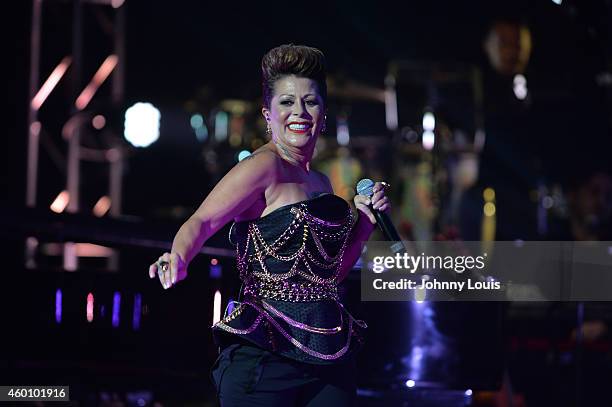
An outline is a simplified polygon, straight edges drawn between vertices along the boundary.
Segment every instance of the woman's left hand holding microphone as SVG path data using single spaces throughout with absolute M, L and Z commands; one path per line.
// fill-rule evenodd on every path
M 376 182 L 372 190 L 372 196 L 369 196 L 357 194 L 354 198 L 354 203 L 357 209 L 367 217 L 372 224 L 377 224 L 373 211 L 374 210 L 386 213 L 390 213 L 391 205 L 389 198 L 385 193 L 386 188 L 390 186 L 384 182 Z

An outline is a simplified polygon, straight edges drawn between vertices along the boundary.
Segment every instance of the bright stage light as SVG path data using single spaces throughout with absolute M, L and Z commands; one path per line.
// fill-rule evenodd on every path
M 69 195 L 68 191 L 64 190 L 65 191 L 61 191 L 50 206 L 51 210 L 57 213 L 60 213 L 64 211 L 67 206 L 69 202 Z
M 212 279 L 218 279 L 222 277 L 222 268 L 220 264 L 215 263 L 211 263 L 209 270 L 209 277 Z
M 132 317 L 132 324 L 133 330 L 139 330 L 140 326 L 141 316 L 143 312 L 142 303 L 142 296 L 140 293 L 136 293 L 134 297 L 133 313 Z
M 215 140 L 221 142 L 226 140 L 228 136 L 228 129 L 229 117 L 227 113 L 223 111 L 219 111 L 215 116 L 214 123 L 214 136 Z
M 106 120 L 104 116 L 102 115 L 96 115 L 92 120 L 92 125 L 95 129 L 100 130 L 106 125 Z
M 247 150 L 243 150 L 239 152 L 238 156 L 238 160 L 239 162 L 251 155 L 251 153 Z
M 337 141 L 339 145 L 344 146 L 348 145 L 350 140 L 350 135 L 349 131 L 348 122 L 345 117 L 339 117 L 337 120 Z
M 62 293 L 61 289 L 57 289 L 56 293 L 55 314 L 57 324 L 61 323 L 62 317 Z
M 398 126 L 397 96 L 395 88 L 395 79 L 392 75 L 388 75 L 385 79 L 385 103 L 386 125 L 389 130 L 397 130 Z
M 124 136 L 128 142 L 137 147 L 147 147 L 159 138 L 159 131 L 161 114 L 159 110 L 149 103 L 142 103 L 140 102 L 127 109 L 125 113 L 124 130 Z
M 526 77 L 520 74 L 516 74 L 514 78 L 513 83 L 513 90 L 515 95 L 518 99 L 523 100 L 527 97 L 528 91 L 527 86 L 527 82 Z
M 90 291 L 87 296 L 87 301 L 86 312 L 87 320 L 88 322 L 92 322 L 94 317 L 94 297 L 92 293 Z
M 201 142 L 205 142 L 208 137 L 208 129 L 205 123 L 204 118 L 201 114 L 193 114 L 190 119 L 190 125 L 194 129 L 197 139 Z
M 201 142 L 203 142 L 207 140 L 209 133 L 208 135 L 208 130 L 206 126 L 205 125 L 195 129 L 196 138 Z
M 428 150 L 432 150 L 434 146 L 435 142 L 435 136 L 434 132 L 430 130 L 427 130 L 423 133 L 422 138 L 422 144 L 424 149 Z
M 102 217 L 107 213 L 111 206 L 111 201 L 110 197 L 106 196 L 101 196 L 94 206 L 93 210 L 93 214 L 97 217 Z
M 562 0 L 552 0 L 553 2 L 554 3 L 558 5 L 561 5 L 562 4 Z
M 483 208 L 484 215 L 488 217 L 495 215 L 496 209 L 495 204 L 494 204 L 491 202 L 486 202 Z
M 426 112 L 423 117 L 422 122 L 423 129 L 426 131 L 433 131 L 435 128 L 435 118 L 434 114 L 430 112 Z
M 192 127 L 194 130 L 200 127 L 204 124 L 204 120 L 202 115 L 200 114 L 195 114 L 191 116 L 190 123 Z
M 217 290 L 214 295 L 213 314 L 213 325 L 219 321 L 220 321 L 221 317 L 221 301 L 222 299 L 221 294 L 219 290 Z
M 120 318 L 120 308 L 121 296 L 119 292 L 115 292 L 113 296 L 112 318 L 112 326 L 116 328 L 117 327 L 119 326 Z
M 409 388 L 413 388 L 416 384 L 417 383 L 413 380 L 407 380 L 405 383 L 405 385 Z
M 415 290 L 415 301 L 419 304 L 423 303 L 425 300 L 427 291 L 424 289 L 420 289 L 420 288 Z

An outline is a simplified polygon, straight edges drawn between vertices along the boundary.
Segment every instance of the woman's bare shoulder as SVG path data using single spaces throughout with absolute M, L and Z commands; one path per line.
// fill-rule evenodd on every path
M 261 175 L 265 173 L 271 174 L 277 170 L 279 158 L 274 152 L 269 149 L 262 147 L 237 163 L 231 171 L 229 171 L 242 175 L 246 173 L 251 173 Z
M 250 163 L 255 162 L 261 164 L 267 164 L 275 162 L 278 156 L 270 149 L 265 146 L 262 146 L 240 161 L 238 164 Z
M 256 201 L 263 197 L 267 188 L 276 181 L 276 156 L 271 152 L 263 149 L 238 162 L 215 186 L 193 216 L 208 222 L 212 220 L 215 225 L 224 224 L 244 211 Z

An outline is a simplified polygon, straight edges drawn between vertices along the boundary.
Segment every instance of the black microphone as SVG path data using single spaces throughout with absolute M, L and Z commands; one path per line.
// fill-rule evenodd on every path
M 387 240 L 395 242 L 391 247 L 391 251 L 394 253 L 402 253 L 407 251 L 403 244 L 399 235 L 392 222 L 386 213 L 374 209 L 370 206 L 375 217 L 378 226 Z M 372 180 L 365 178 L 367 179 L 362 179 L 357 183 L 356 190 L 358 194 L 370 197 L 373 195 L 373 188 L 375 184 Z

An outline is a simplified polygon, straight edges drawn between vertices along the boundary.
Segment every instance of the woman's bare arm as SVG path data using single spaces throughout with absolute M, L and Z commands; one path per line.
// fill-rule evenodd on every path
M 170 253 L 165 253 L 154 263 L 149 266 L 149 277 L 154 278 L 157 274 L 162 285 L 166 289 L 187 277 L 187 266 L 200 250 L 205 241 L 231 220 L 239 215 L 248 208 L 260 198 L 264 197 L 267 186 L 273 183 L 277 172 L 277 163 L 276 156 L 270 150 L 262 150 L 239 163 L 226 174 L 213 189 L 195 212 L 179 229 L 174 238 Z M 159 270 L 163 271 L 169 264 L 169 272 L 164 273 Z
M 363 245 L 369 238 L 375 227 L 376 221 L 370 205 L 375 210 L 383 212 L 388 212 L 390 208 L 390 203 L 383 186 L 379 181 L 373 186 L 373 194 L 371 198 L 363 195 L 356 195 L 354 201 L 358 215 L 357 221 L 352 229 L 350 233 L 346 250 L 342 260 L 339 281 L 342 281 L 349 273 L 361 254 Z
M 351 231 L 348 239 L 347 247 L 344 254 L 340 268 L 339 282 L 346 278 L 361 255 L 363 245 L 369 238 L 375 227 L 375 225 L 370 221 L 366 215 L 362 214 L 360 210 L 358 210 L 358 219 Z
M 266 187 L 272 183 L 272 179 L 275 173 L 276 157 L 272 152 L 266 150 L 253 155 L 239 163 L 224 176 L 209 194 L 191 217 L 184 223 L 175 236 L 172 247 L 172 251 L 178 254 L 188 263 L 194 258 L 201 248 L 204 242 L 226 224 L 252 205 L 258 198 L 263 197 Z

